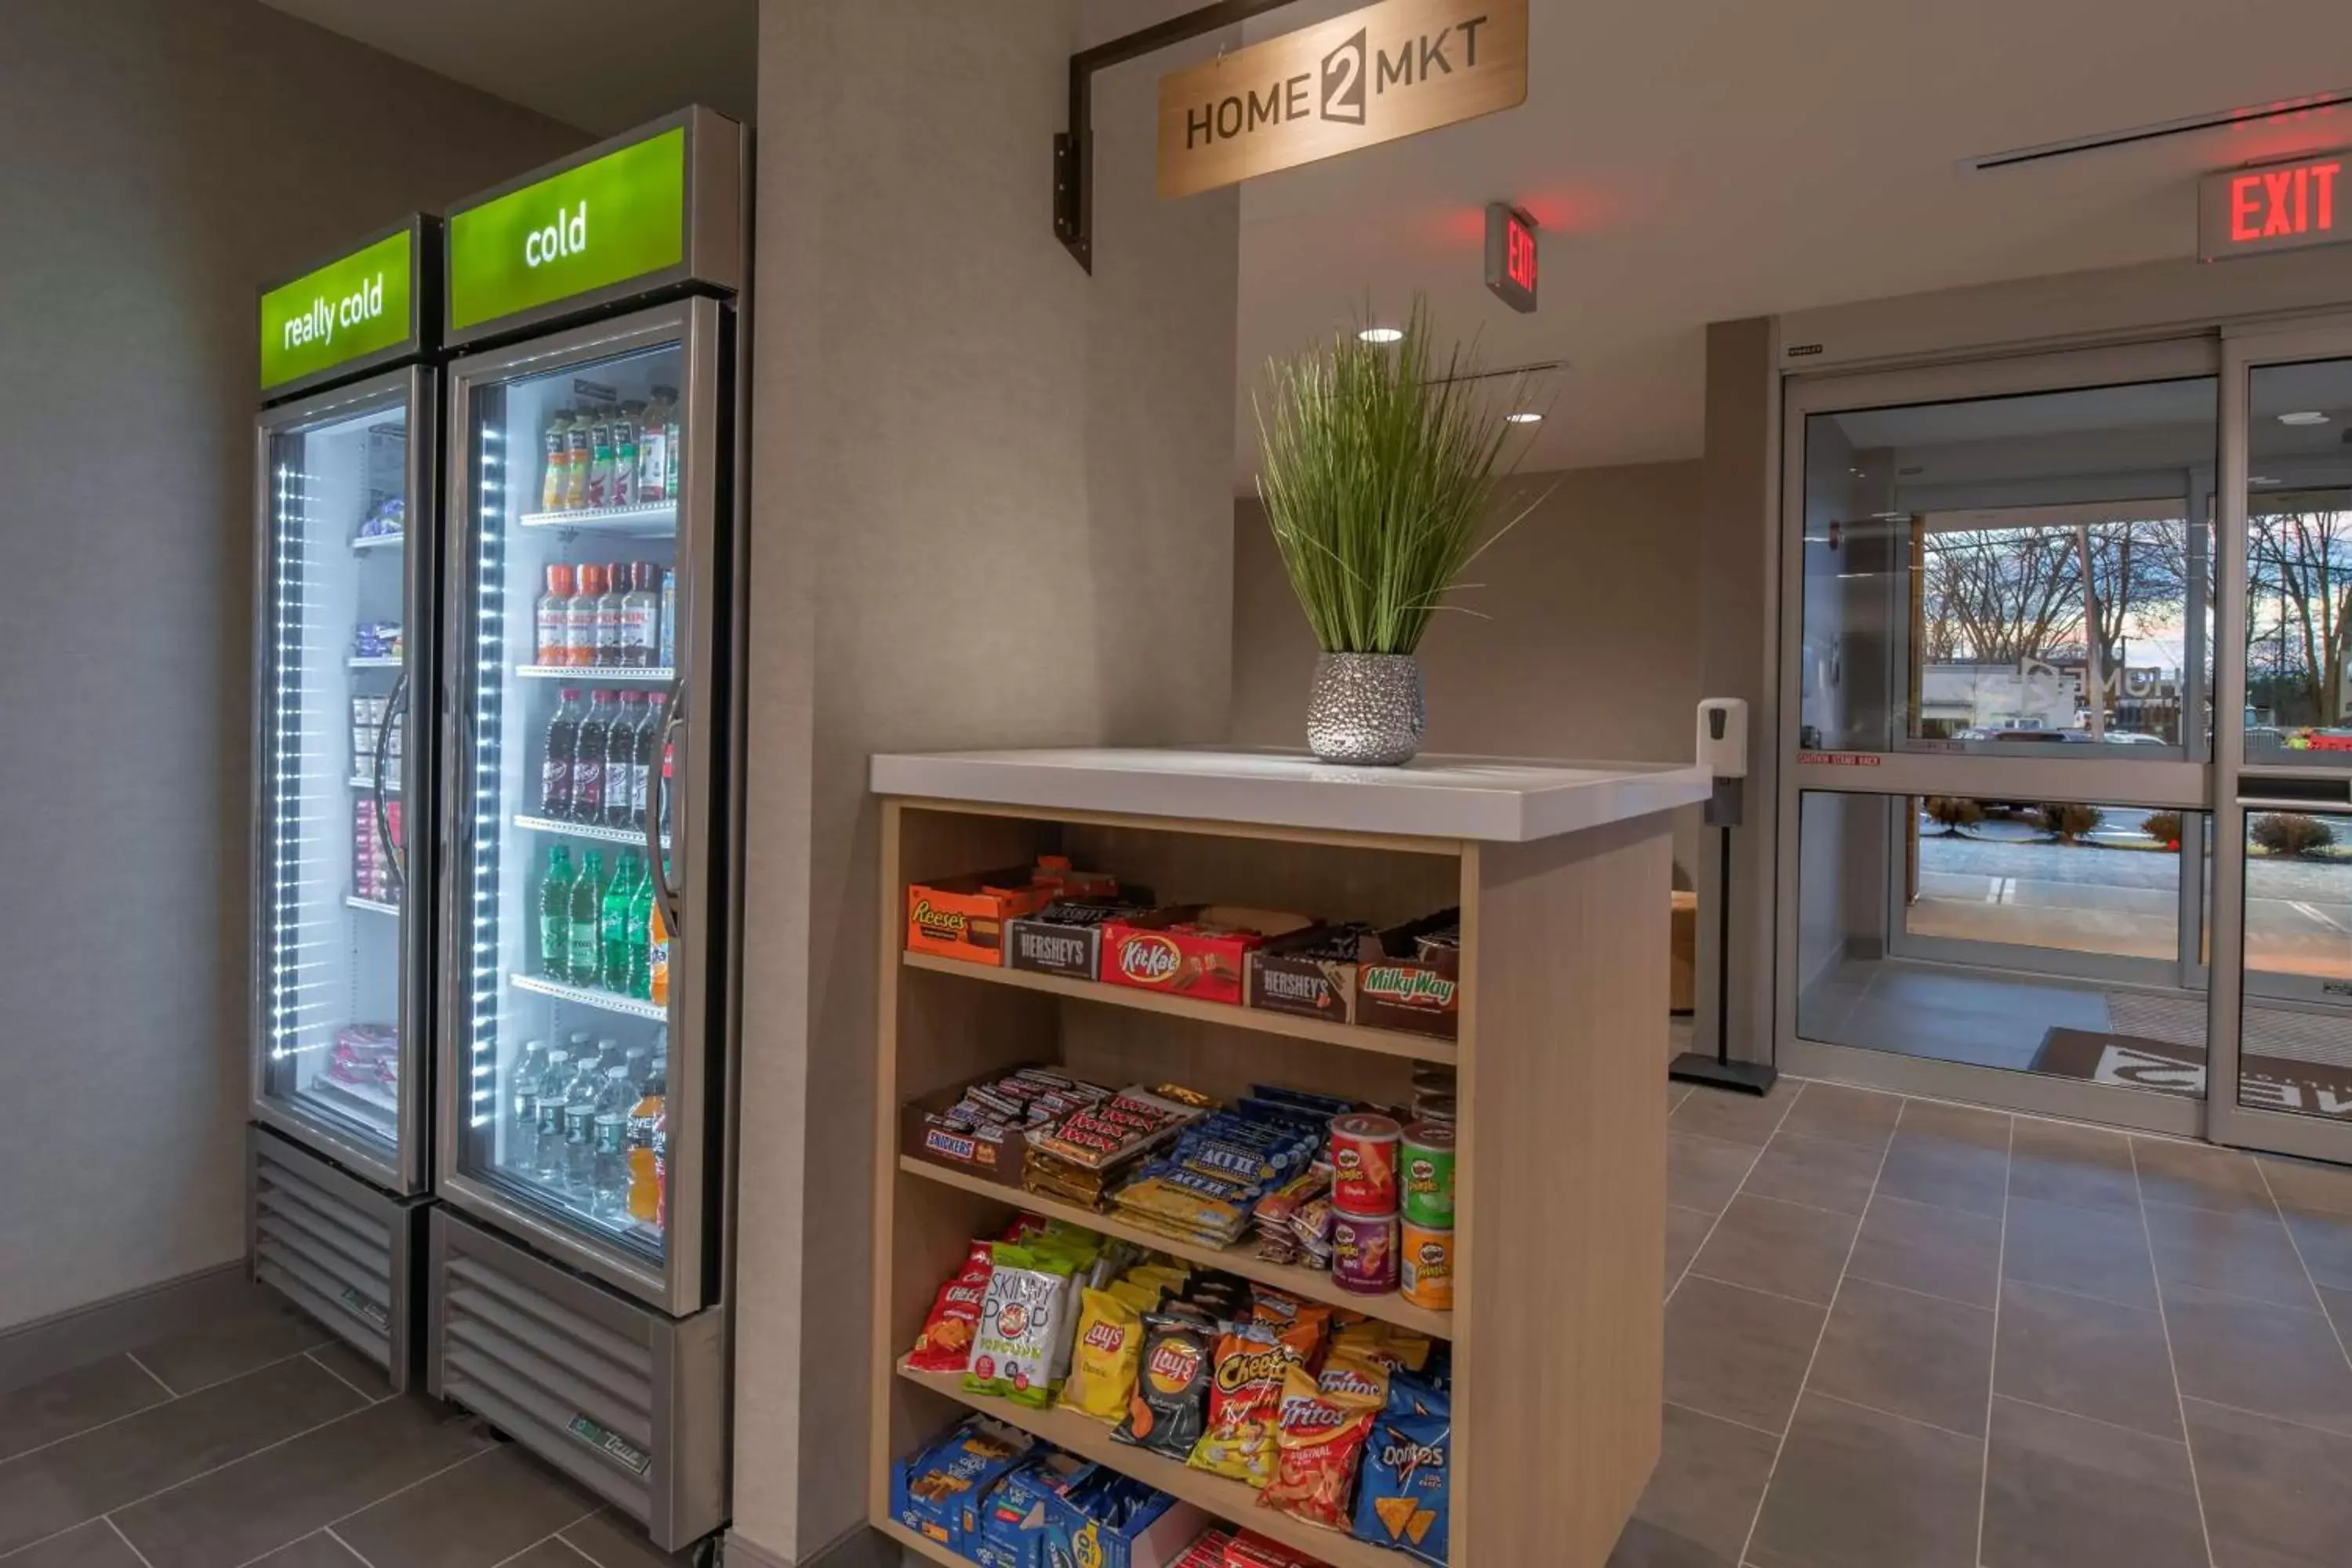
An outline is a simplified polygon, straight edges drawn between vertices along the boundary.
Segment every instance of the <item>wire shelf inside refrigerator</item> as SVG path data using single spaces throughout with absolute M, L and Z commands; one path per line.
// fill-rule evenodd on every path
M 571 680 L 585 684 L 613 682 L 646 682 L 668 684 L 676 679 L 676 669 L 667 667 L 617 667 L 530 664 L 516 667 L 514 673 L 519 679 Z
M 667 536 L 677 531 L 677 508 L 672 501 L 625 507 L 583 508 L 520 514 L 516 520 L 516 527 L 528 530 L 565 530 L 648 536 Z
M 509 984 L 516 989 L 620 1015 L 665 1022 L 669 1015 L 666 1005 L 600 989 L 581 987 L 527 973 L 514 973 L 509 975 Z
M 514 826 L 528 831 L 560 835 L 640 847 L 647 841 L 643 827 L 621 827 L 581 823 L 519 813 L 512 819 Z M 670 837 L 665 833 L 659 841 L 665 850 L 671 847 Z

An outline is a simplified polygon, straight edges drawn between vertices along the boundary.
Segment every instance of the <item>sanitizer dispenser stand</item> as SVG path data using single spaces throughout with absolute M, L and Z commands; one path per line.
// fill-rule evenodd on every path
M 1777 1069 L 1769 1064 L 1730 1060 L 1728 1048 L 1730 913 L 1733 870 L 1733 829 L 1742 824 L 1748 744 L 1747 704 L 1738 699 L 1710 699 L 1701 701 L 1697 713 L 1696 760 L 1714 773 L 1714 791 L 1705 808 L 1704 824 L 1717 835 L 1719 858 L 1716 901 L 1717 921 L 1715 957 L 1717 1049 L 1713 1055 L 1694 1051 L 1678 1055 L 1669 1068 L 1670 1079 L 1763 1096 L 1777 1081 Z

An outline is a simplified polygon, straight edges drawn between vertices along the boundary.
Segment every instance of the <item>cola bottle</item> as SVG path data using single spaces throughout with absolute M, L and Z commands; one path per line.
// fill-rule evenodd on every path
M 578 727 L 575 756 L 572 770 L 569 819 L 584 824 L 602 825 L 609 777 L 606 764 L 612 724 L 617 707 L 615 691 L 597 690 L 593 693 L 586 719 Z
M 542 816 L 562 820 L 571 818 L 576 792 L 576 769 L 583 717 L 580 706 L 581 692 L 576 689 L 562 689 L 560 704 L 546 731 L 540 811 Z

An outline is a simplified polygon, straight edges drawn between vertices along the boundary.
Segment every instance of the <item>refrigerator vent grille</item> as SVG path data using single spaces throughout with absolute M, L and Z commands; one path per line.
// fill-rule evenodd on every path
M 391 1368 L 394 1300 L 394 1238 L 391 1226 L 308 1175 L 301 1164 L 281 1157 L 265 1145 L 257 1150 L 255 1185 L 255 1267 L 257 1279 L 284 1294 L 378 1363 Z
M 478 1258 L 459 1255 L 447 1258 L 439 1310 L 441 1393 L 480 1415 L 584 1484 L 643 1520 L 650 1515 L 654 1480 L 654 1359 L 650 1347 L 588 1319 Z

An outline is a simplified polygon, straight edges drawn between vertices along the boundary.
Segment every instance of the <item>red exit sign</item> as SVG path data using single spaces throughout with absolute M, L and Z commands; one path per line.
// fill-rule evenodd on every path
M 1507 203 L 1493 203 L 1487 208 L 1486 255 L 1486 280 L 1487 287 L 1512 308 L 1524 313 L 1535 311 L 1538 303 L 1538 256 L 1535 222 Z
M 2214 173 L 2204 176 L 2200 192 L 2200 255 L 2205 260 L 2352 240 L 2352 216 L 2346 213 L 2346 200 L 2352 195 L 2344 175 L 2352 156 L 2339 152 L 2273 164 Z

